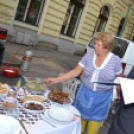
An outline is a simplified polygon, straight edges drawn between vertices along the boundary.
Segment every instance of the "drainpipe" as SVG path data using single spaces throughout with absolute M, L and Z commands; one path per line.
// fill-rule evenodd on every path
M 125 20 L 123 24 L 123 27 L 119 36 L 120 37 L 122 37 L 122 35 L 124 31 L 127 19 L 132 5 L 133 0 L 131 0 L 131 1 L 128 8 Z

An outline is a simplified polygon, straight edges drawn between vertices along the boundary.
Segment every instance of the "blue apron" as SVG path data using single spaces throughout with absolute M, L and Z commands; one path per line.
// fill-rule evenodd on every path
M 110 90 L 102 93 L 98 92 L 95 92 L 90 90 L 85 87 L 83 83 L 81 83 L 76 95 L 73 105 L 80 111 L 82 119 L 89 121 L 93 121 L 98 122 L 105 121 L 107 119 L 109 112 L 110 107 L 111 105 L 113 93 L 113 90 Z

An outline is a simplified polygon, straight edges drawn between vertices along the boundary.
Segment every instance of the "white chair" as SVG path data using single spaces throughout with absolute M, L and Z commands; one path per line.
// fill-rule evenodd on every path
M 69 94 L 70 97 L 73 101 L 75 98 L 76 91 L 81 81 L 75 78 L 73 79 L 72 79 L 66 82 L 62 82 L 63 90 L 62 91 Z M 65 73 L 60 73 L 59 76 L 63 75 Z

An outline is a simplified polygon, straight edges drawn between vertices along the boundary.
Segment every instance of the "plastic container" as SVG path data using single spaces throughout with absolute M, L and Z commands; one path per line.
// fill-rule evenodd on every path
M 12 77 L 12 78 L 17 76 L 17 75 L 19 72 L 19 70 L 13 68 L 5 67 L 6 68 L 2 68 L 3 74 L 4 76 L 8 77 Z
M 3 28 L 0 27 L 0 39 L 5 39 L 7 34 L 7 30 Z

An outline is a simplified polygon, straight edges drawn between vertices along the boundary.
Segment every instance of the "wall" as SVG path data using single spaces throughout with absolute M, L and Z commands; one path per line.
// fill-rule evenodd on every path
M 47 11 L 46 16 L 44 20 L 44 22 L 41 33 L 43 34 L 57 38 L 59 37 L 59 35 L 61 28 L 63 22 L 64 16 L 66 12 L 67 7 L 69 3 L 69 0 L 51 0 L 49 4 L 48 10 Z
M 1 27 L 5 28 L 9 31 L 7 32 L 12 34 L 13 31 L 12 24 L 14 18 L 13 18 L 15 13 L 15 9 L 17 5 L 18 1 L 19 0 L 10 0 L 10 3 L 9 0 L 0 0 L 0 27 Z

